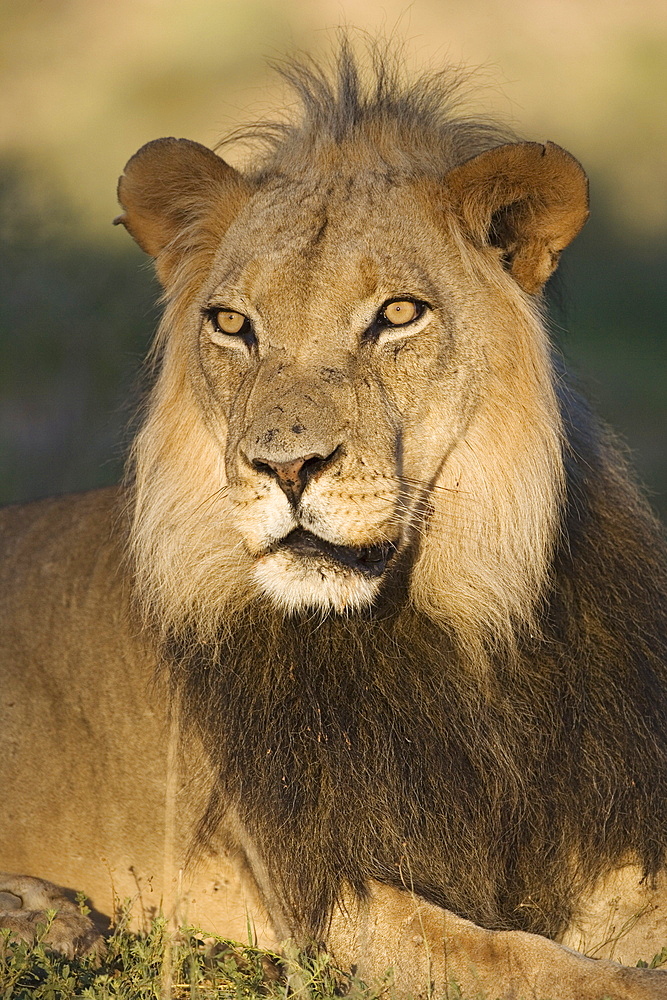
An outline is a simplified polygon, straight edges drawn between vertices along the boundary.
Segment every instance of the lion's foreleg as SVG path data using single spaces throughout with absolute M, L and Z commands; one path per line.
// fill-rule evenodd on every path
M 369 982 L 384 978 L 389 972 L 398 994 L 419 996 L 456 994 L 458 988 L 466 998 L 482 996 L 499 1000 L 522 998 L 561 1000 L 600 1000 L 604 998 L 667 998 L 667 973 L 656 970 L 629 968 L 608 961 L 592 959 L 540 936 L 517 931 L 490 931 L 416 898 L 408 892 L 373 883 L 367 901 L 350 901 L 334 915 L 328 944 L 339 965 L 353 969 L 359 977 Z

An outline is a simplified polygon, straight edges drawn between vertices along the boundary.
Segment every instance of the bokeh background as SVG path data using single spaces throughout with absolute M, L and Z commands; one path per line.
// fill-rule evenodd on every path
M 239 123 L 270 117 L 293 101 L 265 60 L 301 51 L 317 54 L 330 49 L 337 25 L 355 26 L 406 44 L 407 66 L 422 70 L 451 62 L 478 67 L 470 105 L 496 114 L 529 138 L 554 140 L 572 151 L 585 165 L 592 180 L 592 221 L 565 256 L 553 297 L 553 333 L 589 395 L 627 442 L 656 506 L 667 514 L 667 106 L 667 4 L 662 0 L 415 0 L 410 4 L 387 0 L 0 0 L 0 501 L 22 499 L 109 483 L 120 475 L 130 420 L 139 395 L 141 360 L 156 324 L 158 291 L 149 264 L 121 228 L 113 229 L 116 179 L 127 159 L 144 142 L 162 135 L 186 136 L 212 146 Z M 242 164 L 246 151 L 229 153 L 231 161 Z

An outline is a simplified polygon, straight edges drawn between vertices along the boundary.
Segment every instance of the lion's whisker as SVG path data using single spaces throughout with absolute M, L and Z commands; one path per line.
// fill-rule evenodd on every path
M 225 484 L 221 487 L 212 493 L 203 500 L 190 512 L 190 516 L 194 516 L 202 507 L 206 506 L 215 499 L 228 494 L 229 490 L 229 486 Z

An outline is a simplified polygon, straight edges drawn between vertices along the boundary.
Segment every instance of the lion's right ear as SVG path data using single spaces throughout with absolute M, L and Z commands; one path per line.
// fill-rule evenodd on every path
M 244 178 L 211 150 L 197 143 L 185 139 L 163 138 L 145 144 L 128 162 L 118 184 L 118 199 L 125 212 L 113 221 L 124 226 L 143 250 L 155 258 L 157 273 L 163 285 L 167 286 L 174 271 L 185 254 L 213 256 L 226 230 L 251 193 Z
M 518 142 L 503 145 L 487 150 L 451 170 L 446 177 L 449 200 L 467 232 L 478 245 L 494 245 L 502 251 L 504 264 L 519 285 L 530 294 L 538 293 L 557 265 L 560 253 L 578 233 L 588 216 L 588 184 L 583 168 L 573 156 L 554 143 Z

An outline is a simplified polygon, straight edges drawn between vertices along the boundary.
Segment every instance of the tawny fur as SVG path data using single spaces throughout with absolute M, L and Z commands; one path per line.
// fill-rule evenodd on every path
M 497 270 L 497 251 L 489 258 L 472 251 L 453 219 L 442 219 L 461 255 L 463 277 L 486 298 L 501 297 L 504 312 L 490 332 L 473 312 L 474 335 L 459 347 L 468 383 L 455 390 L 470 398 L 463 405 L 476 411 L 468 424 L 452 430 L 449 413 L 435 414 L 430 457 L 443 460 L 434 480 L 415 483 L 419 498 L 412 528 L 421 537 L 410 585 L 414 604 L 437 622 L 453 625 L 461 642 L 482 655 L 485 642 L 511 641 L 517 626 L 534 623 L 533 613 L 544 583 L 556 538 L 563 485 L 560 417 L 555 397 L 549 349 L 540 306 Z M 219 246 L 197 222 L 205 211 L 200 207 L 172 241 L 180 246 L 177 264 L 165 275 L 167 306 L 155 350 L 161 361 L 146 419 L 133 448 L 131 471 L 136 499 L 132 543 L 139 593 L 151 616 L 171 630 L 194 625 L 201 640 L 210 641 L 252 593 L 251 564 L 235 529 L 239 514 L 229 494 L 224 460 L 225 426 L 207 411 L 211 400 L 197 398 L 196 345 L 203 274 L 209 273 Z M 366 94 L 349 52 L 342 54 L 336 91 L 315 71 L 297 67 L 288 74 L 305 106 L 301 122 L 264 133 L 272 142 L 264 162 L 245 179 L 249 193 L 284 183 L 297 208 L 301 190 L 327 189 L 344 164 L 352 173 L 379 174 L 392 185 L 416 184 L 421 199 L 445 200 L 438 181 L 454 166 L 510 137 L 495 125 L 456 115 L 456 89 L 446 77 L 427 78 L 404 90 L 397 69 L 387 66 L 370 94 Z M 367 220 L 371 256 L 374 234 L 372 217 Z M 384 253 L 382 234 L 377 231 L 377 252 Z M 219 238 L 228 223 L 219 219 Z M 450 451 L 438 454 L 444 440 Z
M 183 903 L 180 874 L 223 929 L 244 927 L 246 900 L 271 945 L 290 936 L 300 947 L 322 943 L 370 978 L 394 966 L 399 995 L 432 994 L 455 978 L 467 993 L 518 996 L 665 998 L 664 975 L 590 960 L 541 936 L 575 943 L 604 923 L 607 887 L 623 883 L 645 912 L 659 912 L 667 843 L 667 563 L 661 530 L 633 483 L 618 447 L 573 391 L 551 352 L 540 290 L 587 216 L 586 177 L 574 158 L 552 143 L 528 143 L 457 110 L 455 79 L 444 76 L 405 85 L 394 63 L 377 53 L 368 85 L 344 43 L 332 81 L 316 67 L 296 64 L 284 72 L 302 102 L 301 118 L 251 132 L 265 144 L 245 173 L 187 140 L 157 139 L 131 158 L 120 181 L 121 222 L 155 261 L 165 292 L 165 312 L 153 352 L 154 379 L 122 492 L 52 501 L 5 513 L 8 557 L 0 594 L 7 612 L 7 682 L 0 689 L 7 753 L 0 754 L 0 778 L 10 788 L 14 763 L 37 801 L 34 819 L 12 796 L 0 820 L 37 834 L 38 848 L 57 830 L 65 846 L 43 875 L 67 885 L 88 865 L 101 886 L 99 854 L 110 855 L 126 890 L 136 878 Z M 383 322 L 388 301 L 418 303 L 416 320 L 398 329 Z M 27 871 L 40 851 L 9 835 L 12 863 Z M 242 338 L 215 327 L 218 309 L 245 317 Z M 295 464 L 311 470 L 297 498 L 284 477 Z M 65 773 L 73 790 L 45 808 L 42 800 Z M 637 959 L 641 942 L 661 943 L 658 917 L 627 957 Z M 284 545 L 293 532 L 307 549 Z

